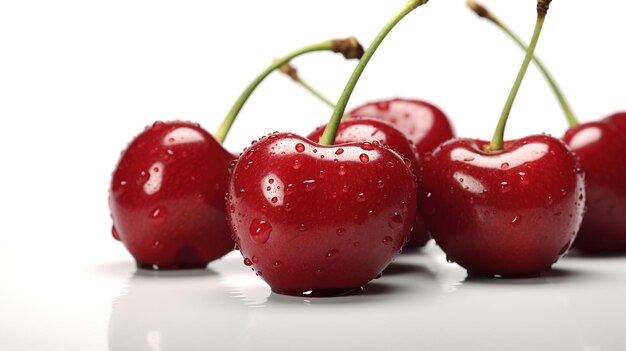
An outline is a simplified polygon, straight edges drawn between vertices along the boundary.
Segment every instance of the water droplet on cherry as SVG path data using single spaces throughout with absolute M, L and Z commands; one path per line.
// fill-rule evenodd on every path
M 297 152 L 301 153 L 305 151 L 305 146 L 301 143 L 297 143 L 299 144 L 296 144 L 295 148 Z
M 258 243 L 263 244 L 267 242 L 269 238 L 272 228 L 271 224 L 267 221 L 255 218 L 250 225 L 249 232 L 253 240 Z
M 387 236 L 385 237 L 384 237 L 383 241 L 382 241 L 384 245 L 390 245 L 393 241 L 392 237 L 391 236 Z
M 362 163 L 367 163 L 369 162 L 369 158 L 367 154 L 360 154 L 359 158 Z
M 149 222 L 154 226 L 160 226 L 164 224 L 167 217 L 167 213 L 166 209 L 162 206 L 160 206 L 151 211 L 151 212 L 149 216 Z

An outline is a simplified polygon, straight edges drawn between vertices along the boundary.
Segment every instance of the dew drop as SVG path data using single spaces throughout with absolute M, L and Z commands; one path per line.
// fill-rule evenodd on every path
M 160 206 L 151 211 L 151 212 L 149 216 L 149 222 L 154 226 L 160 226 L 164 224 L 167 217 L 167 212 L 165 208 L 161 206 Z
M 244 262 L 243 260 L 244 265 L 249 266 L 251 266 L 253 264 L 252 260 L 251 260 L 248 258 L 244 258 Z
M 293 193 L 294 189 L 294 188 L 293 184 L 288 184 L 285 189 L 285 194 L 287 195 L 291 195 Z
M 274 179 L 272 178 L 271 178 L 268 180 L 269 184 L 273 184 L 274 183 Z
M 342 227 L 338 228 L 336 232 L 338 236 L 344 236 L 346 232 L 346 229 Z
M 345 184 L 342 188 L 342 192 L 345 193 L 347 193 L 349 191 L 349 187 L 346 185 Z
M 390 102 L 388 101 L 380 101 L 382 102 L 377 102 L 375 103 L 375 107 L 380 111 L 389 111 L 390 107 Z
M 253 240 L 259 244 L 263 244 L 267 242 L 269 238 L 272 228 L 271 224 L 269 222 L 256 218 L 254 218 L 250 226 L 249 232 Z
M 301 153 L 305 151 L 305 146 L 301 143 L 297 143 L 299 144 L 296 144 L 295 148 L 297 152 Z
M 506 193 L 510 191 L 511 189 L 509 183 L 505 181 L 502 181 L 499 186 L 499 190 L 504 193 Z
M 511 222 L 512 225 L 516 225 L 521 223 L 522 219 L 522 216 L 520 214 L 516 214 L 516 215 Z
M 161 121 L 157 121 L 155 122 L 154 122 L 151 128 L 152 131 L 158 131 L 162 129 L 165 127 L 165 123 Z
M 508 162 L 505 162 L 501 164 L 501 169 L 508 169 L 510 165 L 509 164 Z
M 272 203 L 274 204 L 278 202 L 278 198 L 277 197 L 273 197 L 272 199 L 271 197 L 271 203 Z
M 138 177 L 137 176 L 136 182 L 138 185 L 142 185 L 146 183 L 149 179 L 150 177 L 148 173 L 144 171 L 142 171 Z
M 307 228 L 305 224 L 303 223 L 301 223 L 298 227 L 298 231 L 303 232 L 307 230 Z
M 338 174 L 343 176 L 344 175 L 348 172 L 347 171 L 345 167 L 344 166 L 340 166 L 338 172 Z
M 366 199 L 366 197 L 364 193 L 359 193 L 357 196 L 357 202 L 364 202 Z
M 565 196 L 567 195 L 567 191 L 565 189 L 561 189 L 561 193 L 564 197 Z
M 121 241 L 119 234 L 116 228 L 114 227 L 116 226 L 112 226 L 112 235 L 115 240 Z
M 127 182 L 125 181 L 120 181 L 119 185 L 123 187 L 127 185 Z
M 344 151 L 344 149 L 342 148 L 338 148 L 335 152 L 336 155 L 341 155 Z
M 390 218 L 389 224 L 390 228 L 400 228 L 403 224 L 403 218 L 400 213 L 394 211 Z
M 382 243 L 386 245 L 390 245 L 391 244 L 393 240 L 391 236 L 387 236 L 383 239 Z
M 300 169 L 302 165 L 300 161 L 299 160 L 295 160 L 292 166 L 294 170 L 295 169 Z
M 258 263 L 259 261 L 258 257 L 254 256 L 252 256 L 252 262 L 254 263 Z
M 307 180 L 303 181 L 304 189 L 307 192 L 314 190 L 317 187 L 316 180 L 312 179 L 311 180 Z
M 369 158 L 368 155 L 363 153 L 364 154 L 360 154 L 359 158 L 362 163 L 367 163 L 369 162 Z
M 280 267 L 282 263 L 279 261 L 274 261 L 273 266 L 275 267 L 273 268 L 277 268 Z
M 378 180 L 377 183 L 377 188 L 380 189 L 384 188 L 384 184 L 383 180 Z
M 331 249 L 331 250 L 327 252 L 326 257 L 327 258 L 331 258 L 335 256 L 336 254 L 337 256 L 338 250 L 336 249 Z
M 374 149 L 373 145 L 369 142 L 364 142 L 359 146 L 364 150 L 372 150 Z

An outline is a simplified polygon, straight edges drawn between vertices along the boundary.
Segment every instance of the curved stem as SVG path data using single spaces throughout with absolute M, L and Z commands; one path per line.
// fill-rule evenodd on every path
M 287 63 L 280 67 L 280 71 L 292 79 L 296 83 L 302 87 L 332 109 L 336 108 L 335 107 L 335 103 L 325 96 L 318 91 L 305 81 L 301 79 L 296 68 L 291 65 L 292 64 Z
M 526 52 L 526 56 L 515 81 L 504 107 L 502 112 L 491 142 L 489 146 L 489 151 L 501 151 L 504 147 L 504 133 L 507 121 L 515 99 L 533 56 L 543 25 L 545 18 L 545 16 L 538 15 L 532 39 Z
M 567 100 L 563 94 L 560 88 L 551 74 L 540 59 L 535 55 L 533 55 L 533 61 L 548 83 L 559 102 L 562 109 L 571 128 L 579 124 L 578 120 Z M 520 38 L 517 34 L 516 34 L 496 16 L 482 5 L 478 4 L 474 0 L 469 0 L 467 3 L 469 7 L 477 13 L 481 17 L 485 18 L 493 23 L 497 26 L 524 51 L 527 51 L 528 47 Z
M 410 0 L 382 29 L 365 52 L 347 83 L 328 123 L 323 134 L 320 139 L 319 143 L 323 145 L 332 145 L 335 139 L 338 127 L 344 114 L 348 101 L 357 83 L 365 68 L 376 51 L 389 32 L 407 15 L 418 7 L 428 2 L 428 0 Z
M 275 61 L 263 71 L 252 81 L 235 102 L 223 121 L 214 134 L 215 138 L 222 143 L 223 143 L 237 116 L 252 93 L 265 78 L 275 70 L 280 68 L 282 65 L 299 56 L 307 53 L 319 51 L 333 51 L 337 52 L 337 40 L 328 40 L 306 46 L 288 54 L 285 56 Z

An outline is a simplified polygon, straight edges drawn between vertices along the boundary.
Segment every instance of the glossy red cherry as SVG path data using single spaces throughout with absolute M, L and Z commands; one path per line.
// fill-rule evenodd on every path
M 253 267 L 275 292 L 295 295 L 308 294 L 331 295 L 359 288 L 380 274 L 398 252 L 407 239 L 416 211 L 416 181 L 410 166 L 395 152 L 377 142 L 324 146 L 297 135 L 280 133 L 261 139 L 242 154 L 233 170 L 229 185 L 229 194 L 227 203 L 229 224 L 243 255 L 245 264 Z
M 454 261 L 472 273 L 492 275 L 514 276 L 534 274 L 548 270 L 570 246 L 582 220 L 584 205 L 584 186 L 583 175 L 573 154 L 560 140 L 546 136 L 530 136 L 514 141 L 507 142 L 503 151 L 493 153 L 484 151 L 488 142 L 465 139 L 456 139 L 445 143 L 424 160 L 424 167 L 419 192 L 420 205 L 427 227 L 435 240 L 447 254 L 449 260 Z
M 582 251 L 599 253 L 620 252 L 626 252 L 626 135 L 608 122 L 592 122 L 579 125 L 571 129 L 565 134 L 564 139 L 580 159 L 580 163 L 586 174 L 586 202 L 587 210 L 574 246 Z
M 370 142 L 375 141 L 388 146 L 410 161 L 412 170 L 415 174 L 419 174 L 419 156 L 414 146 L 406 137 L 403 133 L 390 124 L 382 120 L 378 119 L 360 117 L 356 118 L 345 119 L 341 122 L 338 129 L 335 142 L 339 144 L 354 142 Z M 412 230 L 410 234 L 410 239 L 407 245 L 413 247 L 419 247 L 424 245 L 430 238 L 425 228 L 422 217 L 418 212 L 415 217 L 415 222 Z M 319 141 L 326 127 L 326 124 L 315 129 L 307 138 L 315 142 Z
M 394 99 L 377 101 L 368 103 L 354 109 L 348 114 L 352 117 L 364 116 L 381 119 L 391 124 L 406 135 L 409 140 L 413 142 L 418 152 L 422 157 L 442 143 L 454 137 L 454 134 L 449 120 L 441 110 L 432 104 L 420 100 L 396 98 Z
M 626 134 L 626 112 L 619 112 L 621 113 L 616 113 L 606 118 L 605 121 L 612 124 L 618 128 L 624 133 Z
M 197 124 L 178 122 L 157 122 L 134 139 L 122 155 L 112 177 L 109 202 L 114 225 L 113 234 L 115 238 L 122 241 L 141 267 L 160 269 L 203 268 L 210 262 L 228 253 L 234 246 L 226 221 L 224 202 L 228 177 L 228 164 L 236 158 L 228 152 L 208 133 Z

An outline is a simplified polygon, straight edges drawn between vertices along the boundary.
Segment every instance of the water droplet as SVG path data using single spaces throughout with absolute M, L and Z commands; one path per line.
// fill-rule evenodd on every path
M 279 261 L 275 261 L 273 264 L 274 267 L 276 268 L 280 267 L 282 263 Z
M 499 190 L 504 193 L 506 193 L 510 191 L 511 189 L 509 183 L 505 181 L 502 181 L 499 186 Z
M 390 228 L 400 228 L 403 224 L 403 218 L 400 213 L 394 211 L 390 218 L 389 225 Z
M 259 272 L 256 272 L 256 276 L 258 276 L 260 277 L 264 274 L 260 271 L 257 271 Z
M 254 241 L 260 244 L 264 244 L 268 241 L 272 228 L 271 224 L 269 222 L 256 218 L 252 222 L 249 231 L 251 236 Z
M 341 236 L 345 235 L 346 231 L 346 229 L 342 227 L 341 227 L 339 228 L 338 228 L 336 232 L 338 236 Z
M 175 142 L 175 138 L 171 137 L 166 140 L 170 143 L 174 143 Z
M 338 148 L 335 152 L 336 155 L 341 155 L 344 151 L 344 149 L 342 148 Z
M 125 181 L 120 181 L 119 185 L 123 187 L 127 185 L 127 182 Z
M 361 143 L 360 147 L 364 150 L 372 150 L 374 149 L 373 145 L 369 142 L 365 142 Z
M 275 203 L 274 204 L 278 202 L 278 198 L 277 197 L 273 197 L 271 200 L 271 203 Z
M 119 234 L 116 228 L 114 227 L 116 226 L 112 226 L 112 235 L 115 240 L 121 241 Z
M 551 206 L 553 203 L 553 198 L 552 196 L 548 196 L 546 200 L 546 204 L 549 206 Z
M 380 189 L 382 189 L 384 187 L 384 183 L 383 180 L 378 180 L 377 184 L 377 188 Z
M 254 256 L 252 256 L 252 262 L 254 263 L 258 263 L 259 261 L 258 257 Z
M 345 184 L 342 188 L 342 192 L 345 193 L 347 193 L 349 191 L 349 187 L 346 185 Z
M 367 163 L 369 162 L 369 158 L 368 155 L 364 154 L 360 154 L 359 158 L 362 163 Z
M 249 266 L 250 266 L 254 263 L 248 258 L 244 258 L 244 262 L 243 260 L 244 265 Z
M 383 244 L 388 245 L 390 245 L 391 244 L 393 240 L 391 236 L 387 236 L 382 240 Z
M 303 232 L 307 230 L 307 228 L 305 224 L 303 223 L 301 223 L 298 227 L 298 231 Z
M 584 197 L 583 194 L 580 194 L 579 196 L 579 200 L 583 200 Z
M 501 169 L 508 169 L 510 165 L 509 164 L 508 162 L 505 162 L 501 164 Z
M 516 225 L 520 223 L 521 223 L 522 219 L 522 216 L 520 214 L 516 214 L 516 215 L 511 222 L 512 225 Z
M 561 189 L 561 193 L 564 197 L 565 195 L 566 197 L 567 193 L 566 189 Z
M 272 178 L 271 178 L 268 180 L 269 184 L 273 184 L 274 183 L 274 179 Z
M 336 249 L 331 249 L 331 250 L 327 252 L 326 257 L 327 258 L 331 258 L 335 256 L 338 252 L 338 250 Z
M 267 186 L 266 189 L 267 191 L 271 191 L 271 187 L 269 186 Z
M 451 264 L 454 263 L 455 263 L 455 261 L 452 257 L 448 256 L 446 256 L 446 261 Z
M 344 175 L 347 173 L 346 168 L 344 166 L 340 166 L 338 172 L 338 174 L 343 176 Z
M 301 143 L 297 143 L 295 147 L 296 151 L 300 153 L 305 151 L 305 146 Z
M 231 169 L 235 167 L 237 163 L 237 161 L 235 160 L 233 161 L 231 161 L 228 166 L 229 169 Z
M 559 217 L 562 215 L 562 212 L 560 211 L 555 213 L 554 212 L 554 216 Z
M 293 184 L 289 184 L 286 186 L 285 193 L 287 195 L 291 195 L 293 193 L 294 189 L 294 188 Z
M 380 111 L 388 111 L 390 108 L 390 101 L 380 101 L 382 102 L 377 102 L 375 103 L 375 107 Z
M 320 179 L 324 178 L 325 174 L 323 170 L 320 170 L 319 173 L 319 177 Z
M 300 161 L 299 160 L 295 160 L 292 167 L 294 168 L 292 169 L 300 169 L 302 165 Z
M 364 193 L 359 193 L 357 196 L 357 202 L 364 202 L 366 199 L 366 197 Z
M 317 275 L 320 275 L 324 273 L 324 270 L 321 268 L 317 268 L 315 272 Z
M 148 173 L 144 171 L 142 171 L 138 177 L 137 176 L 136 182 L 138 185 L 142 185 L 146 183 L 149 179 L 150 177 Z
M 475 158 L 473 157 L 467 157 L 462 160 L 465 162 L 471 162 L 475 160 Z
M 155 122 L 154 122 L 151 128 L 152 131 L 158 131 L 162 129 L 165 127 L 165 123 L 161 121 L 157 121 Z
M 313 180 L 307 180 L 303 181 L 304 189 L 306 192 L 311 191 L 315 189 L 317 185 L 315 180 L 311 179 Z
M 167 217 L 167 212 L 165 208 L 161 206 L 160 206 L 151 211 L 151 212 L 149 216 L 149 220 L 152 225 L 155 226 L 159 226 L 163 225 Z

